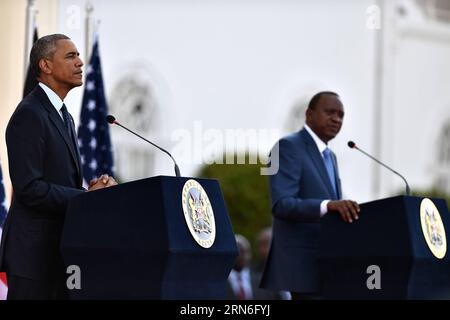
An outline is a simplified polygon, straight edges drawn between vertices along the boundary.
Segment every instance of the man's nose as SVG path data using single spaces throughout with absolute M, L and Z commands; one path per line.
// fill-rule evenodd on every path
M 333 121 L 338 123 L 342 123 L 343 122 L 343 118 L 338 115 L 333 115 L 332 118 Z
M 84 64 L 82 60 L 80 59 L 82 58 L 78 58 L 77 64 L 76 65 L 80 67 L 82 67 Z
M 337 116 L 333 116 L 332 119 L 333 122 L 338 124 L 341 125 L 342 125 L 342 123 L 343 119 L 341 117 Z

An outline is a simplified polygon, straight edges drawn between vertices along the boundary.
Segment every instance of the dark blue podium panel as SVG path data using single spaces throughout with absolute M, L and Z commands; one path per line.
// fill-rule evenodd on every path
M 195 179 L 203 188 L 209 198 L 215 221 L 215 240 L 210 248 L 204 248 L 197 243 L 191 234 L 184 215 L 182 201 L 183 186 L 189 178 L 159 176 L 152 178 L 125 183 L 117 186 L 83 194 L 73 199 L 67 212 L 61 248 L 66 265 L 78 265 L 81 271 L 81 290 L 73 289 L 70 293 L 73 299 L 225 299 L 227 278 L 238 254 L 235 239 L 219 184 L 216 180 Z
M 420 212 L 421 203 L 424 198 L 419 197 L 399 196 L 366 203 L 361 205 L 360 219 L 350 224 L 343 221 L 339 214 L 328 214 L 323 218 L 319 258 L 323 292 L 324 299 L 450 299 L 450 257 L 448 252 L 441 258 L 437 258 L 432 252 L 426 241 L 422 228 Z M 439 212 L 445 230 L 450 231 L 450 218 L 446 202 L 441 199 L 431 199 Z M 379 288 L 373 286 L 375 279 L 379 274 Z

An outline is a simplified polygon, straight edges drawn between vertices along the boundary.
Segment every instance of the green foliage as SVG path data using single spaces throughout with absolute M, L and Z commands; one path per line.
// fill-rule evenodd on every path
M 446 200 L 448 208 L 450 209 L 450 195 L 441 190 L 437 188 L 430 188 L 432 189 L 424 190 L 416 190 L 412 191 L 412 196 L 426 197 L 431 198 L 438 198 Z
M 271 225 L 271 215 L 269 191 L 268 177 L 260 174 L 261 165 L 257 164 L 212 164 L 202 168 L 198 175 L 201 178 L 208 178 L 217 179 L 220 184 L 232 224 L 234 233 L 243 235 L 251 242 L 253 254 L 256 248 L 255 243 L 257 233 L 264 228 Z

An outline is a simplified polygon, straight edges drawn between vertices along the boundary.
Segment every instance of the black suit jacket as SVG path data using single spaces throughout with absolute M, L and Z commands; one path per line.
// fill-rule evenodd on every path
M 52 279 L 64 272 L 64 267 L 59 246 L 65 215 L 69 200 L 73 197 L 83 192 L 81 167 L 78 149 L 70 139 L 62 119 L 40 86 L 36 86 L 34 90 L 22 100 L 13 114 L 7 126 L 6 135 L 9 163 L 9 170 L 14 193 L 11 206 L 4 227 L 0 252 L 0 269 L 16 276 L 39 280 Z

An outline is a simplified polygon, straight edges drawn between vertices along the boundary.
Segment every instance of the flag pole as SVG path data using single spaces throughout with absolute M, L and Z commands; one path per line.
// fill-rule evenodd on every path
M 27 0 L 26 17 L 25 41 L 24 62 L 24 81 L 26 80 L 28 67 L 29 63 L 29 56 L 33 43 L 33 37 L 37 11 L 35 7 L 35 0 Z
M 95 22 L 93 35 L 94 41 L 93 39 L 94 44 L 98 39 L 99 31 L 101 23 L 101 20 L 99 19 L 98 18 Z
M 86 9 L 85 30 L 85 62 L 86 66 L 89 62 L 89 58 L 90 58 L 93 41 L 93 14 L 94 8 L 91 1 L 89 0 L 86 4 Z

